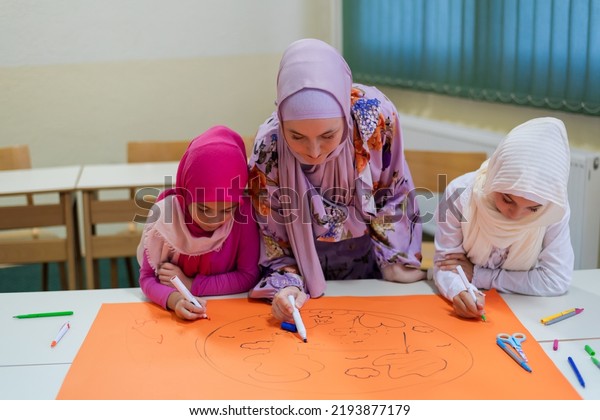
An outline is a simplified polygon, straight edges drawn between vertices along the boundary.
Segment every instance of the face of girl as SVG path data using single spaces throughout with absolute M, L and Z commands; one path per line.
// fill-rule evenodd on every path
M 541 209 L 542 205 L 538 203 L 519 196 L 497 192 L 493 192 L 493 197 L 495 206 L 502 215 L 511 220 L 518 220 L 534 213 Z
M 345 118 L 341 117 L 336 118 L 296 120 L 283 121 L 283 131 L 285 139 L 290 149 L 301 158 L 301 163 L 312 165 L 316 165 L 324 162 L 327 157 L 341 142 L 344 131 Z
M 223 202 L 197 202 L 189 205 L 188 208 L 194 222 L 205 231 L 212 232 L 221 226 L 234 216 L 233 214 L 238 206 L 238 203 Z

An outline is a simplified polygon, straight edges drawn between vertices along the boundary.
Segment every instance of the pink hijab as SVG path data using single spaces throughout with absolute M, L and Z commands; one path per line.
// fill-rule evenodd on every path
M 283 211 L 287 211 L 286 230 L 301 273 L 305 280 L 309 294 L 314 297 L 321 296 L 327 288 L 314 243 L 314 235 L 310 216 L 312 207 L 317 209 L 322 201 L 321 195 L 311 195 L 310 202 L 308 198 L 312 185 L 319 186 L 326 196 L 336 193 L 336 202 L 350 206 L 354 191 L 355 170 L 352 137 L 352 121 L 350 109 L 350 99 L 352 84 L 352 76 L 349 67 L 339 52 L 325 42 L 314 39 L 304 39 L 292 43 L 285 51 L 281 61 L 277 81 L 277 112 L 280 123 L 280 130 L 277 151 L 279 158 L 280 186 L 294 189 L 295 194 L 290 194 L 290 201 L 282 200 Z M 304 89 L 316 89 L 329 93 L 338 101 L 346 121 L 345 135 L 340 144 L 327 158 L 325 162 L 312 168 L 309 179 L 305 173 L 300 162 L 288 147 L 281 129 L 282 116 L 280 106 L 287 98 Z
M 215 126 L 191 141 L 178 166 L 175 187 L 161 193 L 152 209 L 151 216 L 156 215 L 156 220 L 146 224 L 138 250 L 138 260 L 141 265 L 144 248 L 150 264 L 155 270 L 174 253 L 197 256 L 219 249 L 230 233 L 234 222 L 233 218 L 213 232 L 206 232 L 193 222 L 188 206 L 193 203 L 202 202 L 242 202 L 248 178 L 247 161 L 244 143 L 240 135 L 225 126 Z

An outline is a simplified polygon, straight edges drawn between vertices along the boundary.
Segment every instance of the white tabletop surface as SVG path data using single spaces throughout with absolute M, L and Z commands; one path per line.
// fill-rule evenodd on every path
M 54 399 L 65 376 L 98 312 L 102 303 L 134 302 L 147 301 L 139 288 L 17 293 L 0 293 L 0 332 L 3 344 L 0 348 L 0 399 Z M 516 315 L 537 341 L 541 341 L 543 348 L 585 399 L 600 399 L 600 369 L 593 365 L 582 349 L 586 343 L 600 352 L 600 333 L 598 323 L 600 319 L 600 270 L 576 271 L 571 291 L 564 296 L 552 298 L 529 297 L 514 295 L 502 295 Z M 327 296 L 363 296 L 431 294 L 436 292 L 432 282 L 426 281 L 410 284 L 400 284 L 376 280 L 350 280 L 346 281 L 328 281 Z M 576 306 L 585 308 L 574 323 L 572 318 L 547 327 L 540 324 L 539 318 Z M 74 310 L 74 316 L 30 319 L 13 319 L 13 315 L 35 312 L 63 311 Z M 573 357 L 586 381 L 586 388 L 581 388 L 566 361 L 567 356 Z M 54 349 L 49 346 L 61 325 L 70 320 L 71 329 Z M 560 340 L 559 351 L 552 351 L 552 341 L 555 337 Z M 245 297 L 245 293 L 226 297 Z
M 153 163 L 123 163 L 107 164 L 85 165 L 82 170 L 77 187 L 82 190 L 86 190 L 137 187 L 153 186 L 164 187 L 166 180 L 168 185 L 174 184 L 178 165 L 179 162 L 157 162 Z
M 36 168 L 17 170 L 0 171 L 0 195 L 10 195 L 32 193 L 61 192 L 75 190 L 82 166 L 76 165 L 74 166 L 67 166 L 44 168 Z

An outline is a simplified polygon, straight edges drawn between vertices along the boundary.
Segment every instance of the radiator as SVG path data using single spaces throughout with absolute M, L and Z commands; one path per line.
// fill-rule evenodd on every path
M 570 227 L 571 239 L 575 255 L 575 269 L 591 269 L 599 267 L 600 237 L 600 153 L 571 148 L 571 164 L 568 188 L 569 203 L 571 208 Z M 484 151 L 490 156 L 505 134 L 423 118 L 400 114 L 400 118 L 405 146 L 406 149 L 427 150 L 470 151 Z M 430 215 L 434 212 L 439 198 L 429 199 L 418 197 L 421 215 Z M 423 226 L 424 232 L 433 236 L 435 230 L 435 224 L 431 217 L 425 217 L 427 221 Z

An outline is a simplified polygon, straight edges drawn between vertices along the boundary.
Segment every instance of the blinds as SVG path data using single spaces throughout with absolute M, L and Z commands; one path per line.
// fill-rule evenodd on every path
M 481 100 L 518 104 L 600 116 L 600 0 L 344 0 L 343 5 L 344 41 L 343 52 L 352 70 L 355 81 L 429 91 Z

